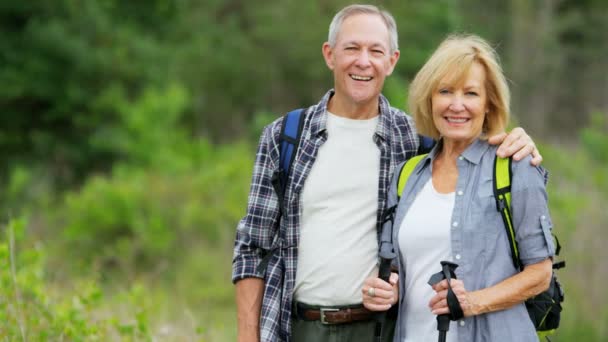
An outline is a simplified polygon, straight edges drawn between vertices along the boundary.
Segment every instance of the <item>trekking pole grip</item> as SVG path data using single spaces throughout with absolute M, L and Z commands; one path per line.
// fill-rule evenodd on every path
M 449 329 L 450 320 L 456 320 L 462 317 L 462 310 L 451 288 L 450 281 L 456 278 L 455 270 L 458 266 L 457 264 L 447 261 L 440 261 L 442 270 L 439 272 L 432 275 L 427 283 L 432 286 L 447 278 L 448 282 L 448 295 L 446 299 L 450 310 L 450 314 L 437 315 L 437 328 L 439 332 L 439 342 L 445 341 L 447 332 Z

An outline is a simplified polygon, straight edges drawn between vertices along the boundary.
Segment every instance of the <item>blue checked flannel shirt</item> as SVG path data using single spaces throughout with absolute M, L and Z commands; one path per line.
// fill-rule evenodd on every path
M 279 164 L 279 152 L 280 118 L 264 128 L 258 147 L 249 195 L 246 215 L 238 224 L 234 248 L 232 282 L 245 278 L 254 277 L 265 279 L 265 286 L 260 319 L 260 334 L 262 342 L 290 341 L 291 327 L 292 296 L 296 275 L 296 268 L 299 236 L 300 204 L 300 192 L 315 160 L 319 147 L 327 140 L 326 123 L 326 112 L 328 101 L 335 91 L 329 90 L 319 103 L 306 109 L 306 116 L 299 148 L 289 175 L 285 192 L 285 214 L 280 220 L 280 230 L 277 224 L 279 216 L 278 198 L 271 184 L 271 178 Z M 377 218 L 380 220 L 386 201 L 386 195 L 394 168 L 417 153 L 418 143 L 416 132 L 411 118 L 401 111 L 390 106 L 386 99 L 381 94 L 379 100 L 380 118 L 373 138 L 381 152 L 380 173 L 378 179 L 379 200 Z M 258 274 L 256 269 L 266 252 L 271 254 L 265 274 Z

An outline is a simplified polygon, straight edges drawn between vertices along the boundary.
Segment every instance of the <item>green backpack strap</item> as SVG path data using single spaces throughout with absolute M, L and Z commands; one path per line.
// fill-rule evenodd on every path
M 502 218 L 510 245 L 513 264 L 518 269 L 522 269 L 522 265 L 519 256 L 519 252 L 512 220 L 511 211 L 511 202 L 512 158 L 501 158 L 496 156 L 494 160 L 494 167 L 493 188 L 497 209 L 500 213 Z
M 422 154 L 411 158 L 405 163 L 401 169 L 397 189 L 397 195 L 399 199 L 403 192 L 406 183 L 409 177 L 415 168 L 418 164 L 427 154 Z

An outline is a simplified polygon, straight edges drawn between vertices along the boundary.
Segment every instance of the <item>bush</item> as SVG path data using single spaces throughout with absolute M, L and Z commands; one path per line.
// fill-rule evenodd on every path
M 90 178 L 80 190 L 67 193 L 63 205 L 59 210 L 59 222 L 63 222 L 65 228 L 63 232 L 69 249 L 85 261 L 99 260 L 104 265 L 121 263 L 128 268 L 141 263 L 147 264 L 158 263 L 165 259 L 172 259 L 180 254 L 180 250 L 201 241 L 216 243 L 233 237 L 236 223 L 244 211 L 253 154 L 248 146 L 241 144 L 216 148 L 201 140 L 198 146 L 206 155 L 202 158 L 200 167 L 193 167 L 187 171 L 176 172 L 172 165 L 156 169 L 142 170 L 126 166 L 116 168 L 112 176 L 99 176 Z
M 4 306 L 0 311 L 0 321 L 4 326 L 1 331 L 6 332 L 8 339 L 19 338 L 26 340 L 46 340 L 64 336 L 68 338 L 79 338 L 88 337 L 96 341 L 103 337 L 96 321 L 89 317 L 90 307 L 98 302 L 101 297 L 97 287 L 91 283 L 81 294 L 75 295 L 67 300 L 59 301 L 51 297 L 45 285 L 44 278 L 44 250 L 39 245 L 17 253 L 16 244 L 23 240 L 23 235 L 25 224 L 24 220 L 17 219 L 8 223 L 6 232 L 8 243 L 3 240 L 0 244 L 0 268 L 11 271 L 2 273 L 0 290 L 2 297 L 9 300 L 0 302 Z
M 103 306 L 107 301 L 97 281 L 90 274 L 80 279 L 73 279 L 57 284 L 52 284 L 47 281 L 46 248 L 41 243 L 27 244 L 33 242 L 26 235 L 26 219 L 12 219 L 7 225 L 0 243 L 0 284 L 0 339 L 5 340 L 43 341 L 50 340 L 90 341 L 123 340 L 140 340 L 149 338 L 146 308 L 143 304 L 146 294 L 142 292 L 141 286 L 134 286 L 122 295 L 131 306 L 127 312 L 120 317 L 115 314 L 106 312 Z

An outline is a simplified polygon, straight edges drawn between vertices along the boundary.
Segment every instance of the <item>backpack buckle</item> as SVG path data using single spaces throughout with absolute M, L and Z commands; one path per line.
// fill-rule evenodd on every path
M 504 199 L 503 195 L 500 195 L 497 201 L 497 210 L 500 212 L 502 212 L 506 207 L 505 199 Z

